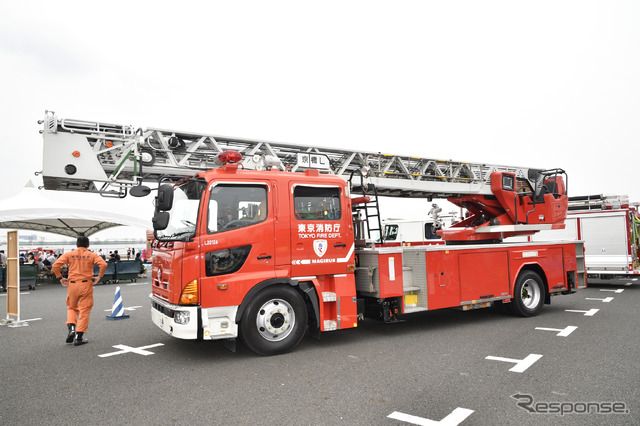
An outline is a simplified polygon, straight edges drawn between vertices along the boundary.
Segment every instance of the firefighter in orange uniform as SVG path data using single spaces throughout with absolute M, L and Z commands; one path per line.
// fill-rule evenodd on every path
M 72 343 L 76 346 L 84 344 L 89 341 L 83 336 L 88 327 L 90 312 L 93 306 L 93 287 L 102 277 L 107 267 L 107 263 L 97 254 L 88 250 L 89 244 L 89 237 L 82 236 L 77 239 L 77 249 L 73 251 L 62 254 L 54 264 L 52 268 L 57 278 L 61 279 L 61 284 L 67 288 L 67 318 L 68 334 L 65 343 Z M 68 278 L 61 278 L 60 268 L 68 263 Z M 99 265 L 99 273 L 97 277 L 92 276 L 95 264 Z

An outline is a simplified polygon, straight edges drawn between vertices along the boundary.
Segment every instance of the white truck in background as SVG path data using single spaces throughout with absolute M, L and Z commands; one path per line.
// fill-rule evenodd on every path
M 593 195 L 569 197 L 569 208 L 564 230 L 554 230 L 542 231 L 529 237 L 512 237 L 504 240 L 514 242 L 522 241 L 583 240 L 585 248 L 585 261 L 588 279 L 593 283 L 598 282 L 611 282 L 611 280 L 621 278 L 636 281 L 640 276 L 640 215 L 638 211 L 639 203 L 630 203 L 627 195 Z
M 452 225 L 458 221 L 460 217 L 456 210 L 445 214 L 441 214 L 442 210 L 437 204 L 433 204 L 429 214 L 430 218 L 425 220 L 411 220 L 392 218 L 382 220 L 382 225 L 385 247 L 427 245 L 436 245 L 445 243 L 437 233 L 437 231 Z

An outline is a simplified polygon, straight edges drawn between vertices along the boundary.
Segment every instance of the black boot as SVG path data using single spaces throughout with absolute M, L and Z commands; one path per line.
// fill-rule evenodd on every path
M 66 339 L 66 343 L 72 343 L 74 339 L 76 326 L 75 324 L 68 324 L 68 334 Z
M 88 341 L 87 339 L 83 337 L 84 332 L 76 332 L 75 335 L 74 345 L 77 346 L 88 343 Z

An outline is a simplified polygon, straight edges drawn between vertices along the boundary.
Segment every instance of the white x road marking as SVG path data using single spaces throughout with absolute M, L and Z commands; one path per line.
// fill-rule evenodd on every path
M 604 303 L 608 303 L 615 299 L 612 297 L 607 297 L 603 299 L 601 298 L 585 298 L 585 300 L 593 300 L 600 301 Z
M 520 373 L 525 371 L 538 360 L 543 357 L 543 355 L 535 354 L 531 354 L 521 360 L 499 357 L 492 356 L 488 356 L 484 359 L 515 363 L 515 366 L 509 369 L 509 371 Z
M 20 292 L 20 295 L 26 295 L 30 294 L 30 292 Z M 1 294 L 0 293 L 0 297 L 5 297 L 8 295 L 5 293 Z
M 132 306 L 130 307 L 124 307 L 123 309 L 126 311 L 133 311 L 137 309 L 137 308 L 141 308 L 143 306 Z M 110 312 L 113 310 L 111 309 L 106 309 L 105 312 Z
M 423 426 L 439 425 L 448 426 L 455 426 L 463 421 L 475 411 L 468 409 L 458 407 L 443 419 L 439 421 L 436 421 L 415 416 L 398 412 L 391 413 L 388 417 L 397 420 Z
M 600 310 L 598 309 L 591 309 L 587 311 L 581 310 L 566 310 L 564 311 L 570 312 L 583 313 L 585 317 L 586 316 L 593 316 Z
M 155 354 L 152 352 L 145 350 L 151 348 L 161 346 L 165 344 L 159 343 L 149 345 L 137 348 L 135 348 L 125 345 L 118 345 L 112 346 L 117 349 L 120 349 L 120 351 L 105 354 L 97 355 L 100 357 L 108 357 L 132 352 L 137 354 L 146 356 Z
M 534 328 L 537 330 L 552 331 L 556 331 L 560 332 L 555 336 L 565 337 L 569 336 L 572 332 L 576 330 L 578 327 L 574 326 L 567 326 L 566 328 L 562 329 L 548 328 L 538 327 Z

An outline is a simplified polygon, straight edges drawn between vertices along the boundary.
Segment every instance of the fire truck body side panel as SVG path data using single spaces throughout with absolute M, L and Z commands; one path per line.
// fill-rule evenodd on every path
M 359 260 L 356 275 L 356 287 L 360 295 L 370 297 L 381 298 L 400 297 L 404 295 L 403 250 L 399 247 L 397 248 L 380 248 L 373 250 L 358 250 L 358 256 Z
M 460 305 L 460 292 L 459 277 L 457 265 L 458 259 L 458 255 L 456 251 L 444 250 L 446 251 L 428 251 L 426 254 L 426 259 L 428 298 L 429 303 L 428 308 L 429 310 L 451 307 Z
M 460 287 L 461 293 L 460 298 L 460 302 L 467 301 L 489 299 L 506 296 L 510 294 L 509 263 L 509 252 L 506 250 L 463 253 L 459 254 Z
M 505 244 L 498 247 L 492 246 L 418 246 L 402 248 L 402 259 L 404 270 L 402 281 L 405 295 L 404 313 L 462 306 L 501 300 L 510 301 L 514 296 L 514 287 L 518 277 L 523 270 L 534 270 L 546 284 L 546 293 L 556 294 L 584 286 L 584 272 L 576 262 L 576 243 L 557 242 L 541 244 Z M 367 261 L 363 267 L 361 260 L 357 276 L 359 295 L 382 297 L 389 282 L 375 275 L 383 268 L 371 267 L 371 262 Z M 360 259 L 369 258 L 383 249 L 375 249 L 359 254 Z M 368 282 L 363 277 L 369 267 L 376 272 Z M 574 285 L 569 284 L 568 271 L 574 278 Z

